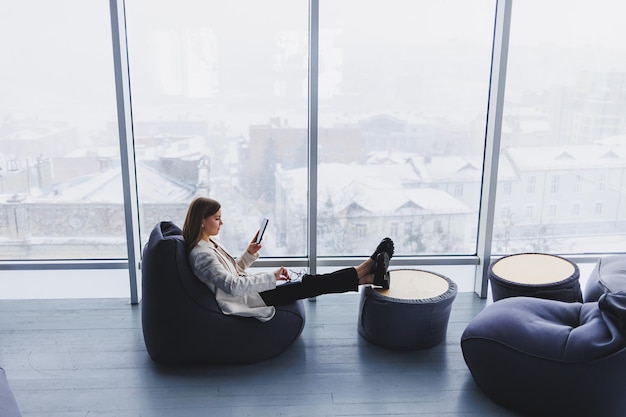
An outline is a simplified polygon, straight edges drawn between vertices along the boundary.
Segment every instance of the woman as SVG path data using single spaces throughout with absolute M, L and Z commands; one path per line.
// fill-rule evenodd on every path
M 222 225 L 221 206 L 216 200 L 198 196 L 189 206 L 183 228 L 183 236 L 187 245 L 191 266 L 194 274 L 212 290 L 221 309 L 224 314 L 251 317 L 264 321 L 271 320 L 275 313 L 275 306 L 288 304 L 298 299 L 309 298 L 328 293 L 338 293 L 358 290 L 358 285 L 373 284 L 389 289 L 388 263 L 394 251 L 392 239 L 386 238 L 381 241 L 371 257 L 356 267 L 343 269 L 328 274 L 304 275 L 301 281 L 285 283 L 277 287 L 277 281 L 290 281 L 289 271 L 283 266 L 272 273 L 249 274 L 245 270 L 259 257 L 258 252 L 262 246 L 256 242 L 256 236 L 249 244 L 246 251 L 237 258 L 233 258 L 215 239 Z

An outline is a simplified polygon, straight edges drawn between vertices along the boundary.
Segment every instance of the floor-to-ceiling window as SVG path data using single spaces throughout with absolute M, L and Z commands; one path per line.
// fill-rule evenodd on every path
M 401 0 L 384 1 L 322 1 L 320 5 L 319 91 L 318 244 L 320 255 L 364 255 L 377 237 L 390 235 L 396 243 L 396 255 L 464 255 L 476 253 L 476 233 L 480 197 L 495 6 L 495 0 L 406 2 Z
M 0 275 L 2 297 L 39 297 L 110 296 L 128 293 L 128 274 L 120 270 L 78 270 L 89 262 L 104 262 L 119 268 L 127 256 L 118 134 L 109 6 L 106 0 L 88 1 L 68 0 L 3 2 L 0 8 L 0 49 L 3 55 L 0 70 L 0 261 L 9 263 L 9 270 L 19 263 L 27 268 L 11 271 L 3 270 Z M 35 268 L 64 268 L 60 264 L 77 266 L 52 274 Z
M 296 0 L 168 1 L 127 0 L 115 2 L 125 6 L 136 174 L 140 219 L 124 218 L 109 8 L 109 1 L 32 1 L 3 4 L 0 22 L 3 63 L 0 75 L 0 261 L 30 261 L 100 262 L 127 258 L 124 226 L 139 221 L 144 242 L 155 223 L 170 219 L 181 226 L 188 203 L 196 196 L 209 196 L 223 203 L 225 225 L 219 238 L 234 252 L 243 249 L 264 216 L 271 219 L 262 254 L 266 265 L 285 257 L 304 267 L 309 256 L 329 267 L 369 253 L 382 235 L 396 240 L 396 260 L 419 265 L 437 257 L 436 263 L 468 266 L 452 278 L 473 282 L 473 268 L 476 252 L 481 185 L 489 103 L 491 58 L 497 0 L 401 1 Z M 626 50 L 620 42 L 625 30 L 618 20 L 623 7 L 615 2 L 540 2 L 524 0 L 513 4 L 491 254 L 531 251 L 578 254 L 626 251 L 626 98 Z
M 143 229 L 148 231 L 160 220 L 171 220 L 182 227 L 187 205 L 196 195 L 217 199 L 222 205 L 224 226 L 220 234 L 221 241 L 233 251 L 243 250 L 258 228 L 262 217 L 270 218 L 269 228 L 264 239 L 263 256 L 306 256 L 307 192 L 307 156 L 308 0 L 234 1 L 161 1 L 127 0 L 126 5 L 135 144 Z M 286 176 L 282 173 L 296 169 L 302 173 Z
M 0 67 L 0 180 L 0 260 L 93 259 L 125 258 L 126 253 L 118 139 L 108 3 L 104 0 L 89 2 L 64 0 L 52 2 L 46 1 L 5 2 L 0 15 L 0 39 L 3 58 Z
M 525 0 L 513 3 L 508 65 L 494 230 L 493 251 L 503 253 L 534 251 L 567 254 L 617 252 L 626 250 L 626 46 L 623 41 L 626 31 L 621 18 L 626 10 L 622 3 L 613 1 L 548 1 Z

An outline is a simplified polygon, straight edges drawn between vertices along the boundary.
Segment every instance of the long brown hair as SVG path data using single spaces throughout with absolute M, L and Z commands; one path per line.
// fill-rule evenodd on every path
M 190 251 L 195 247 L 202 238 L 202 221 L 206 218 L 213 215 L 219 211 L 221 207 L 220 203 L 212 199 L 204 197 L 198 197 L 192 201 L 188 209 L 184 223 L 182 233 L 188 249 Z

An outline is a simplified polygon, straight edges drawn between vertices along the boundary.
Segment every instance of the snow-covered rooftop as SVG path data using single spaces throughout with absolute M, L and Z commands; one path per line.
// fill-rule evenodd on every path
M 591 169 L 596 169 L 600 167 L 624 167 L 626 163 L 626 147 L 611 147 L 595 145 L 578 145 L 576 146 L 552 146 L 530 147 L 513 147 L 506 150 L 507 154 L 515 166 L 520 170 L 539 170 L 578 169 L 586 168 Z
M 467 205 L 443 191 L 429 188 L 419 188 L 415 186 L 421 181 L 410 163 L 396 165 L 320 164 L 318 168 L 318 198 L 321 204 L 331 201 L 335 211 L 342 211 L 355 204 L 370 212 L 379 214 L 392 213 L 411 204 L 431 213 L 466 213 L 473 212 Z M 307 194 L 301 189 L 306 189 L 307 171 L 304 167 L 292 170 L 278 171 L 277 179 L 285 189 L 287 194 L 291 200 L 291 204 L 302 207 Z
M 29 196 L 26 201 L 38 201 L 68 203 L 100 203 L 123 204 L 122 181 L 121 170 L 118 166 L 101 173 L 79 178 L 57 185 L 53 194 L 33 195 Z M 155 170 L 138 162 L 137 167 L 137 176 L 139 199 L 144 203 L 170 203 L 186 201 L 192 198 L 194 191 L 191 187 L 179 183 L 161 175 Z

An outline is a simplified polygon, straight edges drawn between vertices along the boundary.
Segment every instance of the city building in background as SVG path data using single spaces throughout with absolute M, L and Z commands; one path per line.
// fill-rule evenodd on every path
M 486 151 L 493 55 L 495 0 L 413 2 L 405 0 L 378 2 L 320 0 L 318 26 L 310 26 L 309 0 L 184 1 L 173 8 L 168 1 L 126 0 L 124 13 L 128 48 L 132 154 L 139 211 L 137 221 L 143 243 L 156 223 L 168 219 L 182 226 L 188 203 L 197 196 L 208 196 L 222 202 L 225 226 L 219 239 L 232 251 L 243 250 L 264 216 L 271 219 L 262 256 L 299 259 L 364 256 L 382 235 L 394 238 L 398 258 L 476 256 Z M 622 42 L 626 29 L 620 20 L 624 6 L 612 1 L 518 1 L 512 10 L 505 87 L 497 171 L 491 253 L 501 255 L 525 250 L 566 254 L 595 254 L 626 251 L 626 48 Z M 6 58 L 0 68 L 0 171 L 0 261 L 110 260 L 127 258 L 126 216 L 122 180 L 123 154 L 120 148 L 109 0 L 64 2 L 8 3 L 0 16 L 0 33 Z M 310 48 L 311 29 L 319 42 L 313 52 Z M 311 212 L 317 229 L 311 232 Z M 316 233 L 312 249 L 309 233 Z

